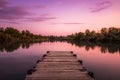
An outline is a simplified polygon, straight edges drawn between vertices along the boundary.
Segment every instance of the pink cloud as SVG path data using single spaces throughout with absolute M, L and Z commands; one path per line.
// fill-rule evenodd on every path
M 12 20 L 21 19 L 30 14 L 31 13 L 27 12 L 24 8 L 17 6 L 13 6 L 15 7 L 7 7 L 0 9 L 0 19 L 7 20 Z
M 5 0 L 0 0 L 0 20 L 9 21 L 10 20 L 14 21 L 15 20 L 22 19 L 26 16 L 30 14 L 26 9 L 20 6 L 10 6 L 10 4 Z
M 75 25 L 84 24 L 86 23 L 74 22 L 65 22 L 63 23 L 51 23 L 52 25 L 61 24 L 71 25 Z
M 109 1 L 102 1 L 104 2 L 97 3 L 95 7 L 90 11 L 93 12 L 99 12 L 105 9 L 107 9 L 112 6 L 112 3 Z
M 43 9 L 47 9 L 49 7 L 46 5 L 37 5 L 39 6 L 35 6 L 35 8 Z
M 0 21 L 8 23 L 18 23 L 19 19 L 21 22 L 28 21 L 32 22 L 30 21 L 36 22 L 34 21 L 39 22 L 46 21 L 49 20 L 58 18 L 50 15 L 52 14 L 46 13 L 48 14 L 43 14 L 39 16 L 36 16 L 35 12 L 33 16 L 33 13 L 29 12 L 28 9 L 29 8 L 25 8 L 21 6 L 8 6 L 11 5 L 7 2 L 5 1 L 7 0 L 0 0 Z M 40 5 L 36 7 L 40 8 L 47 8 L 47 6 L 43 5 Z
M 8 3 L 4 0 L 0 0 L 0 8 L 6 7 Z
M 83 23 L 76 22 L 73 22 L 69 23 L 62 23 L 65 24 L 85 24 Z
M 29 16 L 24 19 L 25 21 L 32 22 L 30 21 L 35 22 L 41 22 L 51 20 L 59 18 L 50 13 L 43 13 L 45 14 L 35 15 Z
M 32 17 L 26 18 L 26 21 L 39 22 L 48 21 L 49 20 L 56 19 L 58 17 L 46 16 L 41 16 L 37 17 Z

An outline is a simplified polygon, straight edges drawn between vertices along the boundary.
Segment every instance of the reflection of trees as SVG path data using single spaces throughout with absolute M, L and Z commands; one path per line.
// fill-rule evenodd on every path
M 101 48 L 102 49 L 100 49 L 102 53 L 104 53 L 108 52 L 114 54 L 112 53 L 119 52 L 120 54 L 120 45 L 116 43 L 109 43 L 95 42 L 87 42 L 83 41 L 77 42 L 72 41 L 68 41 L 66 42 L 73 44 L 71 45 L 75 45 L 81 47 L 85 46 L 86 51 L 89 51 L 89 49 L 93 49 L 97 46 Z
M 109 43 L 107 43 L 101 44 L 101 47 L 103 47 L 107 49 L 109 53 L 112 53 L 119 52 L 120 48 L 120 45 L 116 43 L 111 43 L 107 44 Z
M 30 46 L 30 43 L 22 43 L 22 48 L 25 49 L 26 48 L 27 50 Z
M 90 47 L 86 46 L 85 47 L 86 51 L 89 51 Z
M 101 51 L 102 53 L 106 53 L 107 52 L 107 48 L 103 47 L 101 47 Z
M 11 52 L 18 49 L 20 47 L 20 43 L 14 43 L 10 42 L 8 43 L 0 44 L 1 45 L 0 50 L 1 51 L 3 52 L 4 50 L 8 52 Z
M 80 32 L 73 34 L 67 36 L 67 40 L 71 43 L 76 45 L 80 47 L 83 45 L 83 47 L 84 45 L 87 51 L 91 48 L 94 49 L 95 46 L 97 46 L 101 47 L 101 52 L 103 53 L 110 52 L 108 53 L 113 53 L 119 51 L 120 53 L 120 44 L 119 46 L 120 42 L 120 28 L 111 27 L 109 28 L 102 28 L 100 32 L 91 31 L 87 29 L 85 32 L 85 33 Z
M 75 45 L 81 47 L 85 47 L 86 51 L 90 51 L 88 50 L 93 49 L 97 46 L 100 47 L 101 52 L 103 53 L 107 53 L 108 52 L 114 54 L 115 52 L 119 52 L 120 54 L 120 45 L 116 43 L 109 43 L 95 42 L 91 42 L 87 41 L 89 42 L 85 41 L 79 41 L 81 42 L 74 41 L 76 42 L 68 40 L 67 43 L 69 43 L 73 45 Z M 0 51 L 3 52 L 4 50 L 8 52 L 11 52 L 17 50 L 20 46 L 24 49 L 28 49 L 32 44 L 37 43 L 43 43 L 41 42 L 26 42 L 16 43 L 18 42 L 14 43 L 16 42 L 12 43 L 13 42 L 10 43 L 0 44 Z M 50 42 L 54 42 L 56 41 L 52 41 Z
M 108 51 L 111 53 L 113 53 L 119 50 L 115 47 L 110 46 L 109 48 L 108 46 Z
M 4 47 L 0 44 L 0 51 L 3 52 L 4 51 Z
M 18 43 L 14 43 L 16 44 L 10 44 L 6 46 L 5 47 L 5 51 L 10 52 L 11 52 L 18 49 L 20 46 L 20 44 Z
M 24 49 L 28 49 L 32 44 L 37 43 L 42 43 L 40 42 L 23 42 L 25 43 L 21 42 L 23 43 L 17 42 L 10 42 L 8 43 L 0 44 L 0 51 L 3 52 L 4 50 L 8 52 L 12 52 L 20 48 L 20 46 Z

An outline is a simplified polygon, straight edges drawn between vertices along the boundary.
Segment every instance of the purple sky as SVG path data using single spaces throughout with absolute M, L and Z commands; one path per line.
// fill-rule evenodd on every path
M 87 29 L 99 31 L 102 27 L 111 27 L 115 26 L 116 27 L 120 27 L 120 0 L 0 0 L 0 27 L 14 27 L 20 30 L 24 30 L 27 29 L 34 33 L 46 35 L 52 35 L 50 34 L 57 35 L 64 35 L 71 34 L 77 32 L 83 32 Z

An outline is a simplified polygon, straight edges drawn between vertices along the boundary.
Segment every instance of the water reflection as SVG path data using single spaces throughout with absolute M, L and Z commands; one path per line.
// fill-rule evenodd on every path
M 1 46 L 0 47 L 0 51 L 2 51 L 3 53 L 4 50 L 8 52 L 13 52 L 13 51 L 18 49 L 20 47 L 20 43 L 3 43 L 5 44 L 0 44 Z
M 87 43 L 82 42 L 78 43 L 66 42 L 42 42 L 38 43 L 15 43 L 7 44 L 3 46 L 0 45 L 0 50 L 1 48 L 0 55 L 0 80 L 24 80 L 27 70 L 32 68 L 36 63 L 36 61 L 42 59 L 43 54 L 47 53 L 45 52 L 47 51 L 56 50 L 61 51 L 63 50 L 68 51 L 72 51 L 77 55 L 77 59 L 81 60 L 83 61 L 83 65 L 87 71 L 93 72 L 94 74 L 95 80 L 120 80 L 120 75 L 119 77 L 120 71 L 120 55 L 119 48 L 120 50 L 120 45 L 115 44 L 111 43 L 109 44 L 91 43 L 85 42 Z M 10 49 L 5 49 L 7 48 L 12 48 Z M 114 49 L 115 48 L 117 49 Z M 104 53 L 106 54 L 103 54 Z
M 9 42 L 10 43 L 6 43 L 0 44 L 0 51 L 2 52 L 6 51 L 7 52 L 12 52 L 20 48 L 21 46 L 23 49 L 27 49 L 31 46 L 33 45 L 31 44 L 38 43 L 43 43 L 41 42 L 17 42 L 13 43 Z
M 120 54 L 120 45 L 115 43 L 99 43 L 85 42 L 78 42 L 80 43 L 76 42 L 72 42 L 68 41 L 66 42 L 76 46 L 81 47 L 85 47 L 86 51 L 90 51 L 88 50 L 93 49 L 93 51 L 96 46 L 100 47 L 101 53 L 105 53 L 109 52 L 109 53 L 113 54 L 117 52 L 119 52 Z M 1 52 L 5 51 L 8 52 L 12 52 L 16 50 L 21 47 L 24 49 L 27 49 L 31 46 L 33 46 L 31 45 L 35 43 L 27 42 L 22 43 L 24 42 L 20 43 L 10 43 L 0 44 L 0 50 Z M 50 43 L 53 43 L 58 41 L 50 41 Z M 41 42 L 36 42 L 39 43 L 43 43 Z
M 102 53 L 107 53 L 108 52 L 113 54 L 117 52 L 119 52 L 120 54 L 120 45 L 116 43 L 102 43 L 98 42 L 94 43 L 90 42 L 72 42 L 68 41 L 66 42 L 73 44 L 71 45 L 75 45 L 81 47 L 85 46 L 86 51 L 89 51 L 89 49 L 93 49 L 93 51 L 96 46 L 97 46 L 101 48 L 102 49 L 100 49 Z

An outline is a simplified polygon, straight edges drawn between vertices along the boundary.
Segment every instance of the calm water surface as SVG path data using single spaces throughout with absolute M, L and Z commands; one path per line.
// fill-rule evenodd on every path
M 62 51 L 60 50 L 67 51 L 74 51 L 75 54 L 77 54 L 77 58 L 83 61 L 83 66 L 89 71 L 93 72 L 95 77 L 95 80 L 120 80 L 120 48 L 111 48 L 102 47 L 98 46 L 88 47 L 84 45 L 80 46 L 69 44 L 71 43 L 63 42 L 42 42 L 44 43 L 39 43 L 24 45 L 19 44 L 19 45 L 14 44 L 13 46 L 7 47 L 0 49 L 0 80 L 24 80 L 27 70 L 32 68 L 36 63 L 36 61 L 42 59 L 43 54 L 47 53 L 46 52 L 46 51 L 53 50 Z

